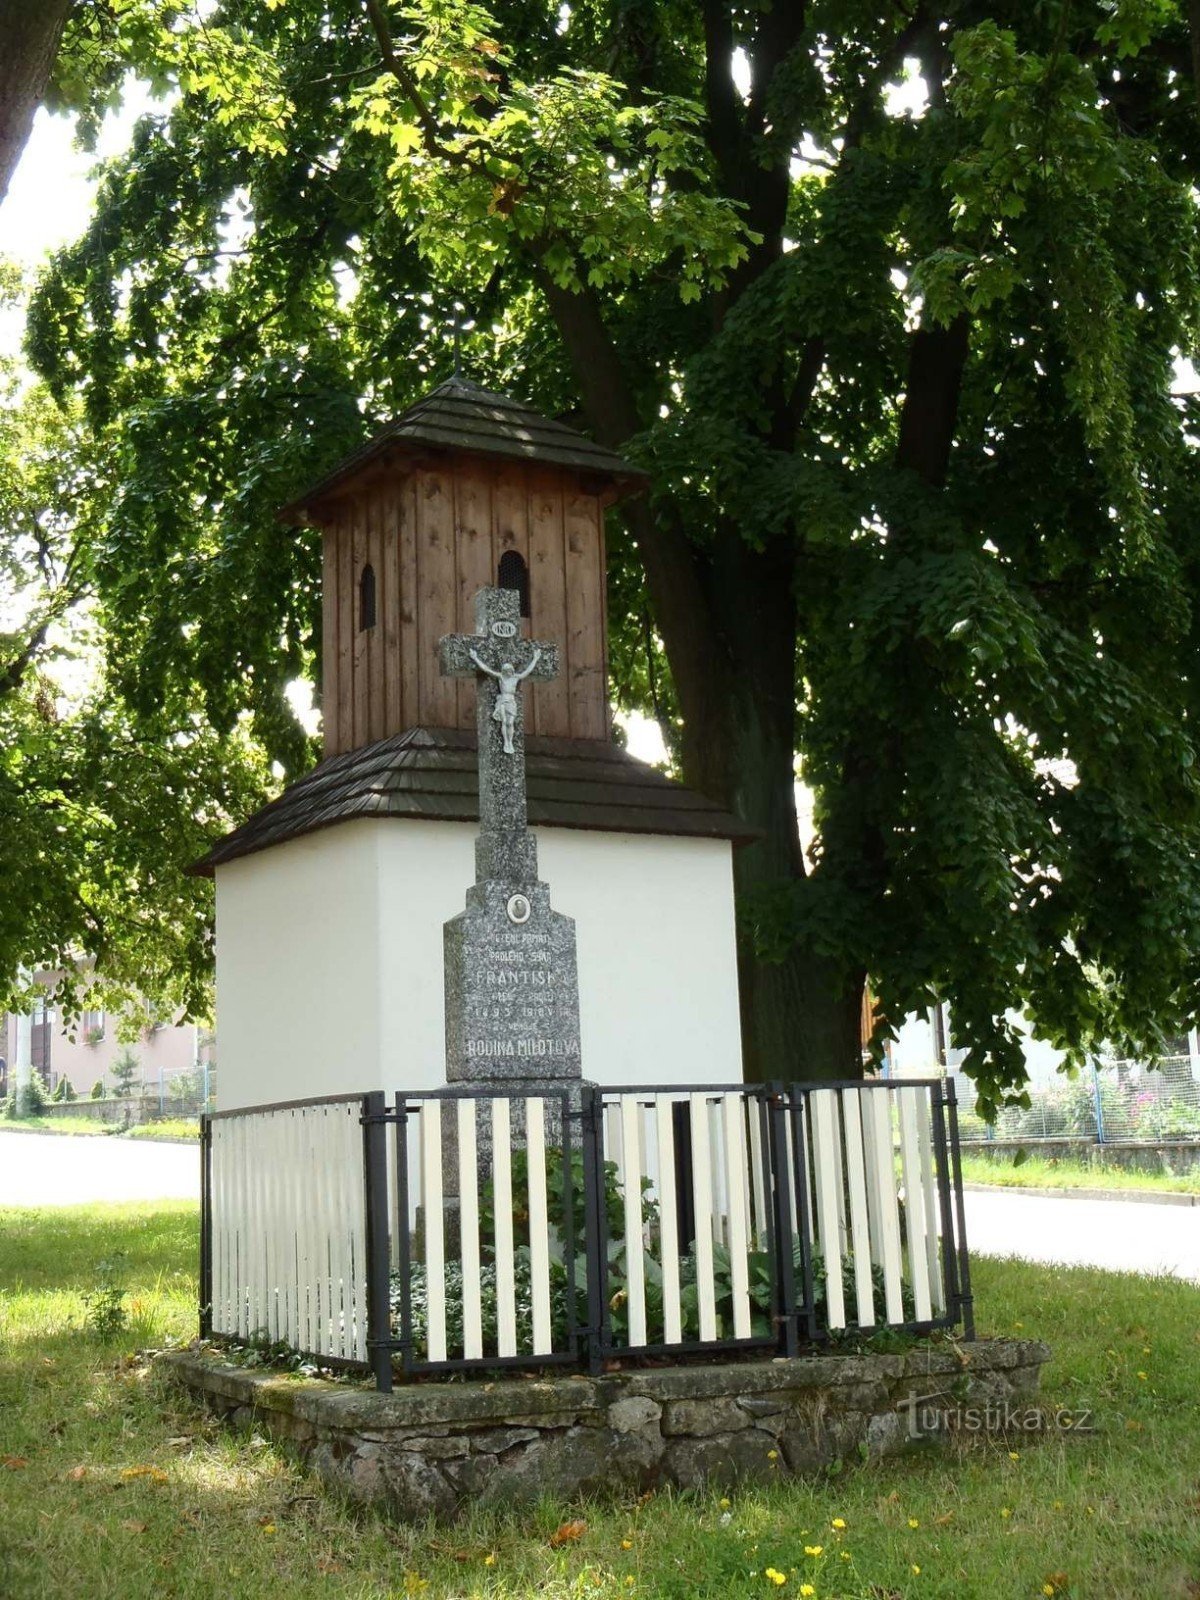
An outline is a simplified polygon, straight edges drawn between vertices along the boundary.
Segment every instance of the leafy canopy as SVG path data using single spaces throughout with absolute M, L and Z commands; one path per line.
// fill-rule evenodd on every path
M 312 756 L 284 695 L 292 676 L 316 673 L 317 565 L 313 540 L 279 527 L 273 509 L 446 371 L 450 304 L 462 297 L 475 315 L 468 364 L 480 379 L 568 412 L 588 380 L 566 314 L 592 309 L 629 393 L 656 528 L 684 530 L 710 595 L 719 591 L 722 530 L 782 562 L 795 610 L 795 746 L 814 796 L 816 836 L 803 873 L 782 869 L 741 901 L 743 927 L 766 961 L 800 950 L 842 972 L 869 971 L 886 1025 L 945 997 L 987 1103 L 1023 1082 L 1016 1010 L 1076 1060 L 1105 1038 L 1132 1050 L 1197 1013 L 1200 812 L 1194 758 L 1197 621 L 1196 400 L 1172 394 L 1175 356 L 1195 349 L 1197 328 L 1196 105 L 1184 8 L 1174 0 L 933 6 L 715 4 L 426 0 L 408 7 L 227 0 L 198 17 L 164 12 L 153 67 L 176 96 L 107 170 L 93 226 L 43 277 L 29 320 L 29 355 L 99 463 L 78 508 L 107 680 L 134 724 L 187 725 L 235 761 L 238 729 L 293 773 Z M 645 547 L 614 526 L 610 606 L 616 696 L 659 714 L 674 736 L 688 681 L 664 653 Z M 960 330 L 967 355 L 947 415 L 925 401 L 917 331 Z M 903 113 L 892 97 L 902 79 L 923 85 L 924 104 Z M 790 173 L 780 215 L 762 198 L 770 173 Z M 736 48 L 752 63 L 748 91 L 730 75 Z

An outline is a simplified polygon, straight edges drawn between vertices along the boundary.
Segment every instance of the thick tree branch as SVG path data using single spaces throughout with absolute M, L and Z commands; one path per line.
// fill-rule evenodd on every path
M 709 725 L 714 666 L 713 643 L 703 622 L 708 612 L 693 545 L 670 516 L 652 509 L 645 495 L 628 501 L 624 510 L 642 560 L 656 620 L 671 664 L 685 724 L 695 730 Z M 540 265 L 534 271 L 568 353 L 586 413 L 599 441 L 617 449 L 641 430 L 642 423 L 629 379 L 591 291 L 564 289 Z
M 444 143 L 436 116 L 421 91 L 417 80 L 396 50 L 388 21 L 379 0 L 365 0 L 366 11 L 384 64 L 412 103 L 427 153 L 456 167 L 482 171 L 482 165 L 462 149 L 453 149 Z
M 962 381 L 969 345 L 969 320 L 963 313 L 945 327 L 918 328 L 911 339 L 905 398 L 902 410 L 895 465 L 915 472 L 928 485 L 939 488 L 944 484 L 957 421 Z
M 705 40 L 705 92 L 709 147 L 720 169 L 725 188 L 731 193 L 738 192 L 742 122 L 732 75 L 734 40 L 731 16 L 725 0 L 705 0 L 703 8 Z
M 65 25 L 74 0 L 0 0 L 0 139 L 0 202 L 4 197 L 32 126 L 33 118 L 47 91 Z

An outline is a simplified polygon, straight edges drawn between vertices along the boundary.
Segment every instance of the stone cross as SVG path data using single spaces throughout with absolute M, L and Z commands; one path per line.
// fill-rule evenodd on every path
M 558 645 L 520 638 L 520 598 L 516 590 L 486 587 L 475 595 L 476 633 L 447 635 L 439 641 L 439 662 L 443 676 L 476 678 L 480 824 L 481 831 L 476 849 L 477 878 L 524 882 L 537 878 L 536 844 L 527 827 L 523 700 L 520 686 L 526 681 L 547 681 L 559 675 Z
M 447 1082 L 483 1086 L 499 1083 L 518 1093 L 545 1093 L 547 1086 L 580 1081 L 580 1018 L 574 921 L 551 906 L 549 886 L 538 879 L 536 842 L 527 824 L 522 683 L 553 678 L 560 669 L 556 645 L 520 638 L 519 596 L 515 591 L 486 587 L 475 596 L 477 632 L 441 638 L 438 651 L 443 674 L 477 678 L 480 815 L 475 883 L 467 888 L 465 910 L 444 925 Z

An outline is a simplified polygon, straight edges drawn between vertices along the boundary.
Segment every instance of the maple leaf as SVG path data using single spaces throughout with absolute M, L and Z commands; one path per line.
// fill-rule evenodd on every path
M 552 1548 L 558 1548 L 566 1544 L 578 1541 L 587 1531 L 587 1522 L 580 1519 L 563 1523 L 550 1537 L 549 1543 Z

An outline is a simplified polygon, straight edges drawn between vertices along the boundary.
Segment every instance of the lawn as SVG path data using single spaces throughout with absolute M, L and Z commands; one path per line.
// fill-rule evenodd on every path
M 1002 1187 L 1079 1188 L 1095 1190 L 1132 1190 L 1200 1194 L 1200 1166 L 1184 1173 L 1145 1172 L 1108 1165 L 1030 1155 L 1018 1162 L 1010 1156 L 983 1156 L 963 1151 L 962 1160 L 964 1181 Z
M 119 1124 L 102 1122 L 90 1118 L 63 1116 L 64 1117 L 0 1118 L 0 1131 L 23 1131 L 72 1135 L 96 1135 L 143 1140 L 166 1139 L 199 1139 L 199 1120 L 195 1118 L 166 1118 L 122 1129 Z
M 343 1507 L 260 1438 L 233 1438 L 159 1383 L 136 1350 L 190 1334 L 194 1325 L 196 1208 L 162 1205 L 0 1212 L 0 1594 L 7 1600 L 75 1595 L 120 1600 L 178 1596 L 246 1600 L 269 1596 L 588 1597 L 642 1596 L 644 1600 L 814 1594 L 818 1600 L 1020 1600 L 1053 1592 L 1089 1600 L 1194 1600 L 1200 1592 L 1200 1289 L 1177 1282 L 982 1260 L 975 1265 L 980 1327 L 1047 1338 L 1056 1353 L 1046 1381 L 1049 1399 L 1094 1410 L 1096 1433 L 1007 1440 L 957 1454 L 925 1454 L 871 1469 L 856 1466 L 816 1483 L 787 1482 L 734 1494 L 627 1496 L 581 1507 L 547 1503 L 521 1513 L 470 1513 L 454 1527 L 390 1527 L 380 1516 Z M 89 1329 L 86 1295 L 106 1283 L 128 1289 L 129 1327 L 107 1342 Z M 588 1524 L 578 1541 L 552 1548 L 549 1536 L 571 1516 Z

